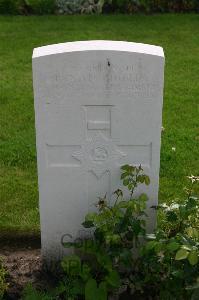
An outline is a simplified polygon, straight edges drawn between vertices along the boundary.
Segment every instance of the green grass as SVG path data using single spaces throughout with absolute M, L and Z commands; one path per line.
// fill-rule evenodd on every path
M 199 67 L 198 59 L 199 51 L 199 15 L 171 15 L 163 15 L 145 16 L 141 15 L 131 16 L 62 16 L 24 17 L 20 16 L 10 17 L 0 17 L 0 125 L 0 228 L 2 232 L 39 232 L 38 194 L 36 164 L 34 118 L 33 103 L 31 57 L 33 48 L 43 45 L 78 40 L 100 39 L 123 40 L 160 45 L 164 48 L 166 59 L 163 123 L 165 130 L 162 136 L 161 165 L 160 178 L 160 191 L 159 195 L 160 201 L 183 197 L 183 187 L 187 184 L 186 176 L 191 174 L 199 175 Z M 176 152 L 172 151 L 172 147 L 176 147 Z

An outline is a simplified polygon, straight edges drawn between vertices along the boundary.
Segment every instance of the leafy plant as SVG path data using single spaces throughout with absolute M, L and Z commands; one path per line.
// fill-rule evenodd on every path
M 140 184 L 150 185 L 150 178 L 144 174 L 141 166 L 137 167 L 128 165 L 121 166 L 121 179 L 130 196 L 126 197 L 124 191 L 118 189 L 113 193 L 114 201 L 108 200 L 106 195 L 99 198 L 97 205 L 97 212 L 92 212 L 87 214 L 83 223 L 84 228 L 91 231 L 90 238 L 77 240 L 73 242 L 63 243 L 64 247 L 74 249 L 74 254 L 64 257 L 61 263 L 63 275 L 56 289 L 52 292 L 52 296 L 35 290 L 30 286 L 24 293 L 24 300 L 38 299 L 45 300 L 65 299 L 70 300 L 82 299 L 89 300 L 106 300 L 113 295 L 122 295 L 122 299 L 129 297 L 136 298 L 162 300 L 195 300 L 199 298 L 199 197 L 194 194 L 195 186 L 199 181 L 199 177 L 193 176 L 188 177 L 191 181 L 190 186 L 186 190 L 187 197 L 184 201 L 178 202 L 164 203 L 154 207 L 160 214 L 163 221 L 153 234 L 147 234 L 145 229 L 147 216 L 145 212 L 147 196 L 142 194 L 135 198 L 133 193 Z
M 159 294 L 160 299 L 196 299 L 199 294 L 199 210 L 199 200 L 198 196 L 194 195 L 194 186 L 199 179 L 199 178 L 191 175 L 191 187 L 186 189 L 187 197 L 182 203 L 173 202 L 169 205 L 164 203 L 156 208 L 161 211 L 161 215 L 164 219 L 161 228 L 158 228 L 154 236 L 149 236 L 153 239 L 147 243 L 143 248 L 141 257 L 139 262 L 141 271 L 137 280 L 143 286 L 150 286 L 150 293 Z M 136 279 L 132 278 L 132 282 Z
M 123 184 L 129 191 L 129 198 L 125 199 L 123 191 L 119 189 L 114 192 L 115 200 L 111 205 L 106 196 L 99 198 L 97 206 L 98 212 L 87 213 L 83 226 L 93 231 L 93 238 L 72 243 L 65 243 L 65 247 L 74 247 L 77 253 L 71 256 L 66 256 L 62 262 L 62 267 L 66 276 L 66 283 L 62 282 L 62 295 L 66 295 L 71 299 L 75 299 L 79 296 L 87 300 L 95 298 L 101 300 L 108 300 L 108 295 L 121 292 L 135 296 L 143 295 L 146 300 L 149 296 L 155 299 L 180 299 L 198 299 L 199 287 L 199 210 L 199 199 L 194 193 L 194 186 L 199 178 L 191 175 L 191 186 L 187 190 L 187 199 L 179 203 L 173 202 L 169 205 L 165 203 L 153 208 L 160 212 L 163 219 L 162 226 L 157 229 L 154 234 L 147 234 L 145 228 L 147 216 L 145 212 L 147 197 L 144 193 L 135 199 L 133 195 L 139 184 L 150 184 L 149 177 L 144 174 L 141 166 L 137 167 L 126 165 L 121 168 L 122 172 L 121 177 Z M 144 245 L 140 245 L 140 240 L 145 240 Z
M 14 0 L 0 0 L 0 14 L 16 14 L 17 12 L 18 2 L 20 1 Z
M 138 247 L 140 237 L 145 235 L 145 212 L 147 197 L 144 193 L 136 199 L 133 196 L 134 191 L 140 183 L 148 185 L 150 182 L 149 177 L 144 174 L 141 166 L 137 167 L 126 165 L 122 167 L 122 173 L 121 177 L 123 184 L 128 190 L 130 195 L 128 199 L 124 199 L 123 192 L 119 189 L 114 192 L 115 200 L 111 206 L 105 194 L 104 198 L 100 198 L 97 204 L 98 212 L 93 212 L 87 214 L 83 223 L 84 228 L 92 229 L 93 233 L 93 238 L 81 242 L 65 243 L 64 247 L 73 247 L 78 250 L 79 254 L 65 257 L 62 262 L 62 267 L 66 275 L 67 281 L 67 285 L 62 282 L 62 292 L 69 297 L 75 297 L 79 295 L 85 296 L 86 300 L 94 299 L 94 294 L 96 299 L 103 300 L 107 299 L 107 295 L 119 289 L 123 274 L 122 269 L 126 270 L 128 275 L 128 268 L 133 262 L 133 257 L 132 250 Z M 72 282 L 72 289 L 68 289 L 68 281 Z
M 143 12 L 147 13 L 160 12 L 181 12 L 198 11 L 199 7 L 199 3 L 198 0 L 112 0 L 111 7 L 111 11 L 118 11 L 124 13 L 130 13 Z
M 198 12 L 199 10 L 199 0 L 132 0 L 0 0 L 0 14 L 50 14 L 54 13 L 63 14 L 90 14 L 106 12 L 113 12 L 130 13 L 143 12 L 147 13 L 158 12 L 189 12 L 193 11 Z
M 49 14 L 54 13 L 55 7 L 55 0 L 25 0 L 25 3 L 29 9 L 29 11 L 35 14 Z
M 22 300 L 51 300 L 56 299 L 54 298 L 47 293 L 44 293 L 46 292 L 36 290 L 32 285 L 33 284 L 27 284 L 27 285 L 24 289 L 23 291 Z
M 0 13 L 5 14 L 31 14 L 29 13 L 38 14 L 49 14 L 54 13 L 55 9 L 55 0 L 0 0 Z

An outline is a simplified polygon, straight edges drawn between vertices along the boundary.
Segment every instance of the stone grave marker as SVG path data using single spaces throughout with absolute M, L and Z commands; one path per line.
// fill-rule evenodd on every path
M 95 209 L 97 197 L 106 195 L 109 199 L 113 198 L 112 193 L 120 185 L 120 166 L 124 164 L 142 165 L 146 174 L 150 176 L 151 184 L 147 187 L 143 185 L 135 192 L 139 193 L 146 192 L 149 197 L 148 207 L 149 221 L 147 226 L 149 232 L 153 230 L 156 222 L 155 212 L 149 207 L 158 203 L 158 192 L 161 128 L 162 118 L 163 88 L 164 58 L 163 49 L 157 46 L 127 42 L 113 41 L 82 41 L 51 45 L 34 49 L 33 56 L 33 73 L 38 170 L 42 249 L 44 259 L 60 259 L 66 251 L 61 244 L 62 237 L 67 234 L 73 238 L 77 237 L 82 228 L 81 225 L 87 212 Z

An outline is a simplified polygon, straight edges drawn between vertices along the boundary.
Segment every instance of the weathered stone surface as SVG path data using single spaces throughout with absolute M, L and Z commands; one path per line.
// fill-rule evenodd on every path
M 90 210 L 94 210 L 97 197 L 106 194 L 111 199 L 112 193 L 120 183 L 120 166 L 126 163 L 137 165 L 142 164 L 146 173 L 151 177 L 151 186 L 138 188 L 137 193 L 146 192 L 149 196 L 149 207 L 158 203 L 158 189 L 163 90 L 164 55 L 161 47 L 149 45 L 124 42 L 106 41 L 87 41 L 52 45 L 34 49 L 33 58 L 33 70 L 36 124 L 40 206 L 42 249 L 44 257 L 59 259 L 65 251 L 60 242 L 63 235 L 68 234 L 74 237 L 78 236 L 84 216 Z M 156 220 L 154 211 L 148 208 L 149 217 L 148 229 L 150 232 L 154 228 Z

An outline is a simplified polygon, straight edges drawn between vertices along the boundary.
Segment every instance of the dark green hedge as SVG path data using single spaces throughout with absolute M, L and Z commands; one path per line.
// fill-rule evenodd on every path
M 149 13 L 156 12 L 191 12 L 196 11 L 196 13 L 199 9 L 199 0 L 113 0 L 111 5 L 109 5 L 112 9 L 113 11 L 117 10 L 120 12 L 134 13 L 137 12 L 145 12 Z
M 102 11 L 104 13 L 126 13 L 131 14 L 139 12 L 149 13 L 160 12 L 199 12 L 199 0 L 105 0 Z M 0 0 L 0 14 L 27 14 L 25 15 L 34 14 L 50 14 L 59 13 L 57 5 L 56 0 Z M 93 0 L 93 3 L 98 3 L 96 2 L 100 0 Z M 63 2 L 66 1 L 68 0 L 63 0 Z
M 24 14 L 28 15 L 29 14 L 51 14 L 55 13 L 56 9 L 56 0 L 0 0 L 0 14 Z

